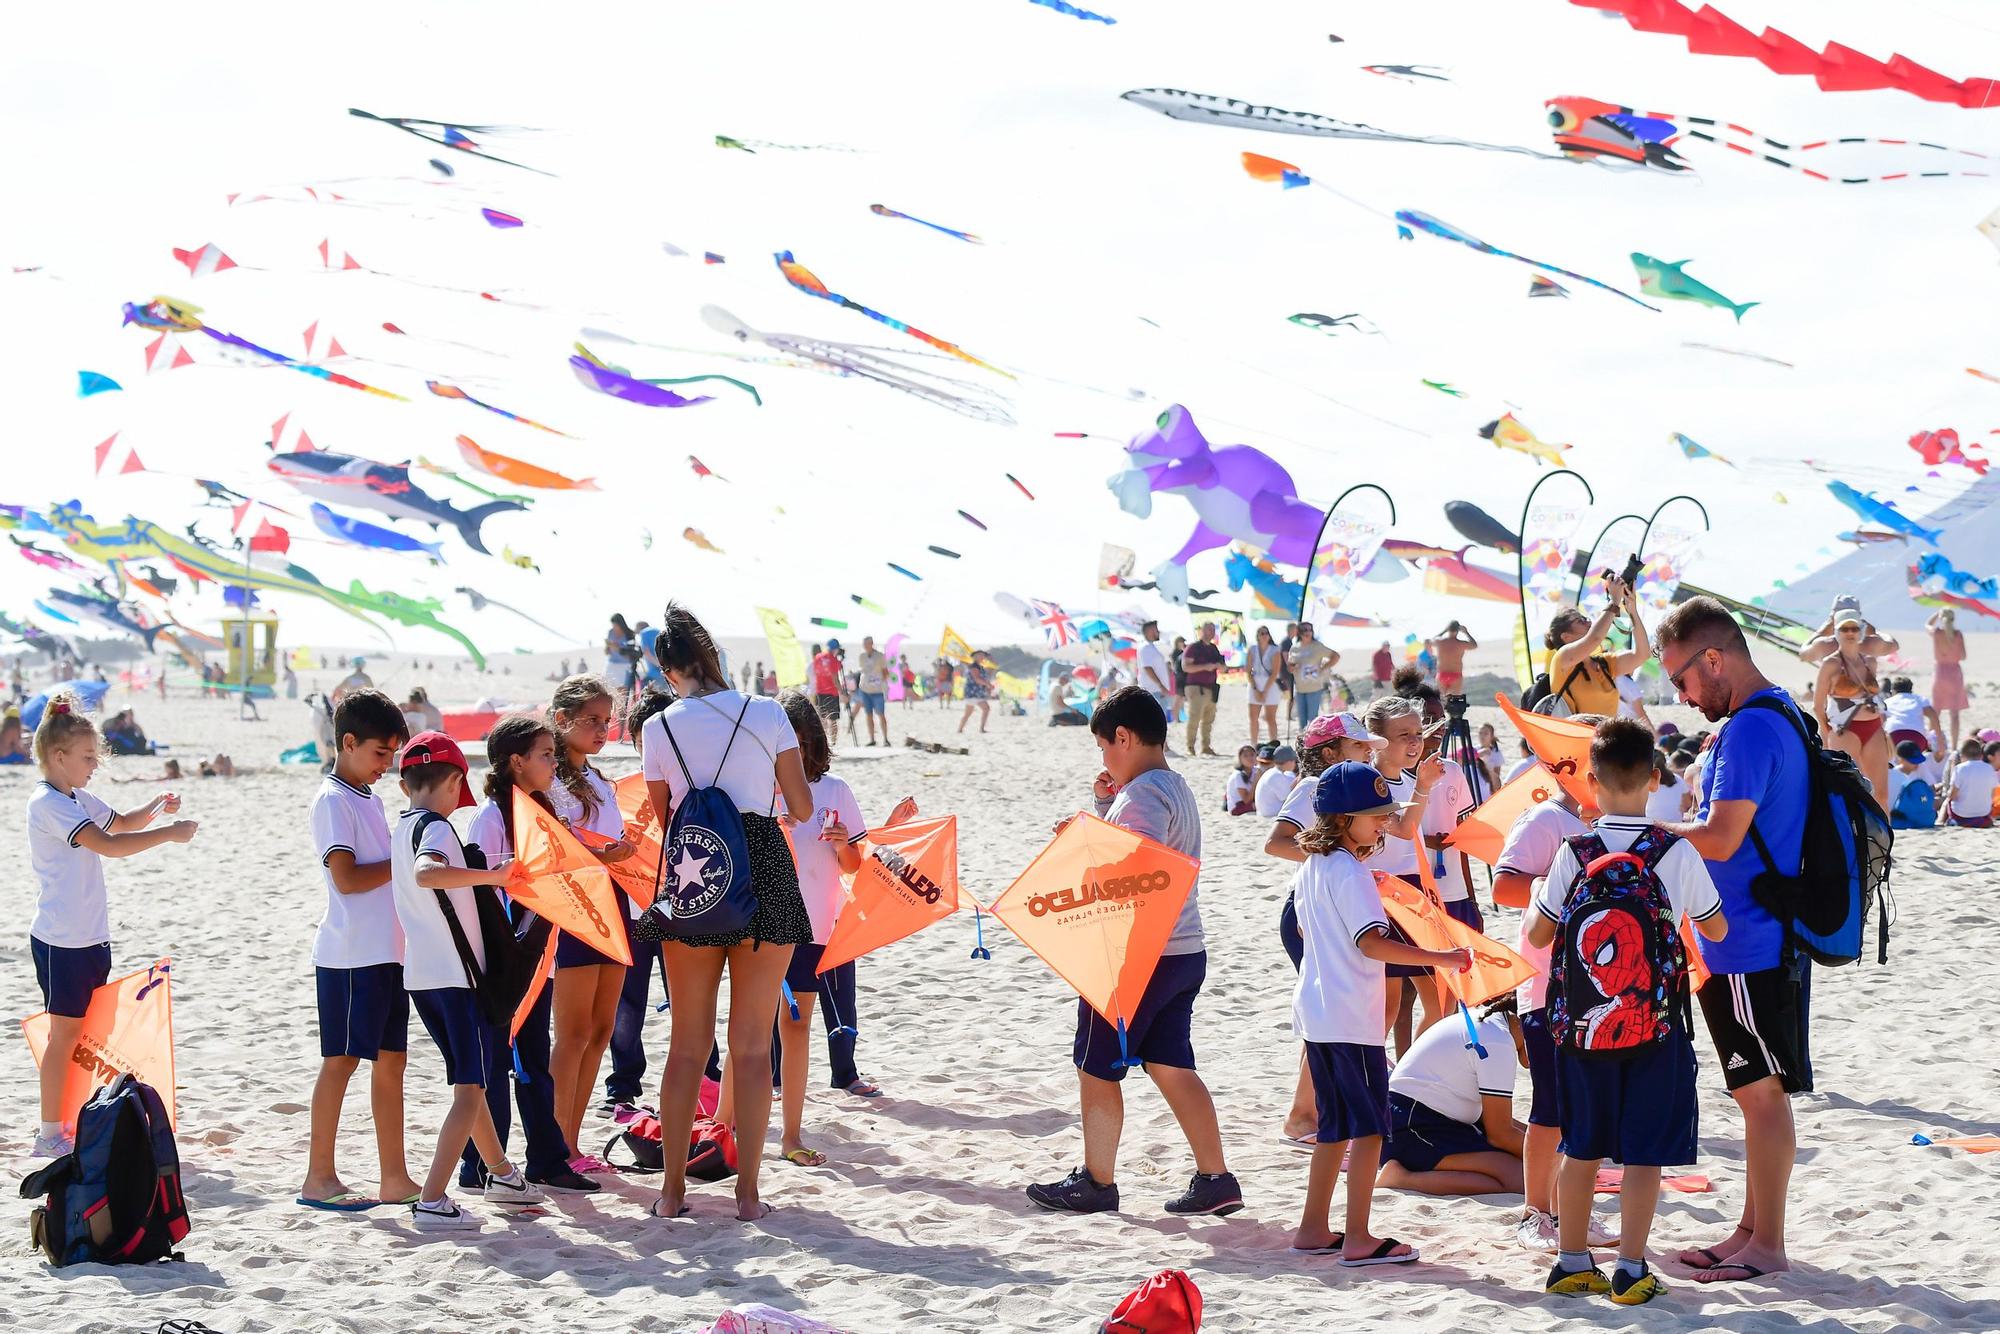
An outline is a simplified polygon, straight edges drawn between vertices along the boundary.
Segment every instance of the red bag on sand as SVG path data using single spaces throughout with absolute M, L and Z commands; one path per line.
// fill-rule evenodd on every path
M 732 1131 L 728 1126 L 706 1117 L 696 1117 L 692 1133 L 686 1174 L 693 1179 L 712 1182 L 726 1179 L 737 1171 L 737 1150 Z
M 1100 1327 L 1100 1334 L 1195 1334 L 1201 1323 L 1202 1299 L 1199 1289 L 1184 1271 L 1168 1268 L 1148 1279 L 1126 1297 Z

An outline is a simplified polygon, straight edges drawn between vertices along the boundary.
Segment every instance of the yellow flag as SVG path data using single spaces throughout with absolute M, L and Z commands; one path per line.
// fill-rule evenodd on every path
M 972 649 L 968 642 L 947 624 L 942 631 L 939 651 L 941 656 L 950 660 L 961 663 L 970 663 L 972 659 Z
M 781 688 L 804 687 L 807 677 L 806 655 L 786 614 L 779 609 L 756 608 L 772 657 L 772 666 Z

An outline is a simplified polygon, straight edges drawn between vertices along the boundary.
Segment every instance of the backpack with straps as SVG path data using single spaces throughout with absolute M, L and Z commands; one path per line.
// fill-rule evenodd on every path
M 77 1263 L 138 1264 L 182 1256 L 174 1249 L 189 1233 L 190 1223 L 181 1187 L 180 1166 L 171 1122 L 158 1092 L 128 1073 L 97 1091 L 79 1112 L 74 1151 L 25 1178 L 19 1190 L 23 1198 L 47 1197 L 30 1212 L 31 1241 L 57 1268 Z
M 724 935 L 746 932 L 759 905 L 751 884 L 750 859 L 741 811 L 729 793 L 717 785 L 751 700 L 745 699 L 709 785 L 698 788 L 664 715 L 660 716 L 661 728 L 681 768 L 687 788 L 675 808 L 662 852 L 655 903 L 634 923 L 634 933 L 642 940 Z
M 1548 991 L 1550 1032 L 1556 1047 L 1590 1059 L 1622 1059 L 1638 1055 L 1671 1038 L 1676 1024 L 1687 1028 L 1687 955 L 1670 902 L 1657 872 L 1660 857 L 1679 840 L 1658 825 L 1647 828 L 1626 852 L 1611 853 L 1595 831 L 1565 840 L 1581 869 L 1568 894 L 1552 943 Z
M 1550 674 L 1546 671 L 1537 674 L 1528 690 L 1522 695 L 1520 704 L 1525 711 L 1544 716 L 1567 717 L 1576 711 L 1568 700 L 1568 693 L 1579 675 L 1585 671 L 1591 659 L 1587 658 L 1571 670 L 1560 689 L 1552 689 Z
M 1889 927 L 1894 913 L 1888 886 L 1893 846 L 1893 825 L 1850 756 L 1822 746 L 1815 726 L 1794 708 L 1770 695 L 1759 695 L 1738 709 L 1774 712 L 1787 718 L 1806 752 L 1808 787 L 1798 872 L 1782 873 L 1754 819 L 1747 834 L 1765 868 L 1749 884 L 1754 899 L 1785 927 L 1787 948 L 1797 948 L 1823 966 L 1856 962 L 1863 952 L 1866 921 L 1872 900 L 1877 912 L 1877 962 L 1886 963 Z
M 523 912 L 518 930 L 495 886 L 482 885 L 471 888 L 486 961 L 483 968 L 471 948 L 469 939 L 447 890 L 434 890 L 481 1018 L 505 1031 L 511 1028 L 513 1016 L 535 981 L 553 924 L 532 913 Z M 410 834 L 413 851 L 420 850 L 426 829 L 439 821 L 452 828 L 443 814 L 426 810 L 418 818 Z M 485 869 L 483 848 L 460 846 L 469 869 Z
M 1910 778 L 1904 785 L 1890 814 L 1892 829 L 1916 828 L 1927 829 L 1935 827 L 1937 816 L 1937 796 L 1932 784 L 1920 778 Z

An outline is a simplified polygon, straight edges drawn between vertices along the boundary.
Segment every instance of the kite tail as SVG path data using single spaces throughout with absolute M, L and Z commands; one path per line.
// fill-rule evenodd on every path
M 781 979 L 781 989 L 782 997 L 792 1020 L 796 1022 L 801 1019 L 801 1012 L 795 995 L 788 981 Z
M 822 986 L 822 996 L 829 1012 L 836 1021 L 836 1025 L 829 1036 L 847 1036 L 858 1037 L 858 1027 L 842 1020 L 839 1014 L 833 992 Z
M 529 1085 L 533 1082 L 531 1077 L 525 1070 L 516 1044 L 510 1041 L 510 1052 L 512 1063 L 512 1078 L 521 1085 Z
M 1468 1039 L 1464 1049 L 1474 1050 L 1479 1059 L 1485 1059 L 1488 1055 L 1487 1049 L 1480 1043 L 1476 1027 L 1470 1012 L 1462 999 L 1458 1003 L 1458 1008 L 1466 1028 Z
M 983 935 L 983 914 L 975 902 L 974 907 L 975 933 L 975 944 L 970 957 L 974 960 L 985 960 L 990 961 L 992 957 L 991 952 L 984 944 Z
M 1116 1028 L 1119 1050 L 1118 1060 L 1114 1063 L 1114 1067 L 1120 1069 L 1129 1069 L 1142 1065 L 1142 1062 L 1133 1060 L 1129 1054 L 1126 1022 L 1122 1016 L 1117 1020 Z

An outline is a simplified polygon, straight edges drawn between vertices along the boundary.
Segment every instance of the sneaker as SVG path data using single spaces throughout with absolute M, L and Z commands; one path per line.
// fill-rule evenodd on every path
M 53 1136 L 45 1136 L 38 1133 L 34 1140 L 30 1153 L 30 1158 L 41 1159 L 54 1159 L 64 1157 L 74 1152 L 75 1143 L 73 1134 L 66 1129 Z
M 590 1154 L 581 1154 L 571 1159 L 568 1165 L 572 1171 L 582 1174 L 600 1174 L 616 1172 L 618 1170 L 612 1165 Z
M 1032 1203 L 1049 1210 L 1085 1213 L 1116 1211 L 1120 1204 L 1117 1184 L 1100 1185 L 1079 1166 L 1061 1181 L 1047 1184 L 1033 1184 L 1026 1188 L 1026 1195 Z
M 1666 1285 L 1649 1269 L 1635 1278 L 1621 1269 L 1615 1269 L 1610 1280 L 1612 1302 L 1623 1305 L 1635 1305 L 1642 1304 L 1666 1292 Z
M 1232 1173 L 1206 1174 L 1197 1172 L 1192 1177 L 1188 1187 L 1181 1195 L 1165 1203 L 1166 1212 L 1177 1215 L 1204 1215 L 1225 1216 L 1241 1210 L 1244 1206 L 1238 1181 Z
M 1601 1294 L 1612 1291 L 1612 1286 L 1603 1273 L 1594 1266 L 1583 1270 L 1565 1270 L 1559 1261 L 1552 1269 L 1545 1283 L 1545 1292 L 1549 1294 L 1572 1296 Z
M 1552 1252 L 1559 1249 L 1557 1219 L 1551 1214 L 1531 1207 L 1518 1222 L 1515 1235 L 1519 1246 L 1534 1251 Z
M 580 1173 L 568 1165 L 562 1165 L 548 1172 L 528 1175 L 526 1180 L 535 1185 L 562 1192 L 584 1194 L 595 1193 L 603 1189 L 597 1181 Z
M 482 1196 L 487 1202 L 509 1207 L 520 1207 L 538 1204 L 545 1201 L 546 1197 L 539 1187 L 527 1181 L 517 1169 L 509 1179 L 489 1174 Z
M 461 1210 L 455 1202 L 447 1198 L 434 1205 L 417 1202 L 410 1205 L 413 1227 L 419 1232 L 441 1232 L 475 1230 L 480 1226 L 477 1219 Z

